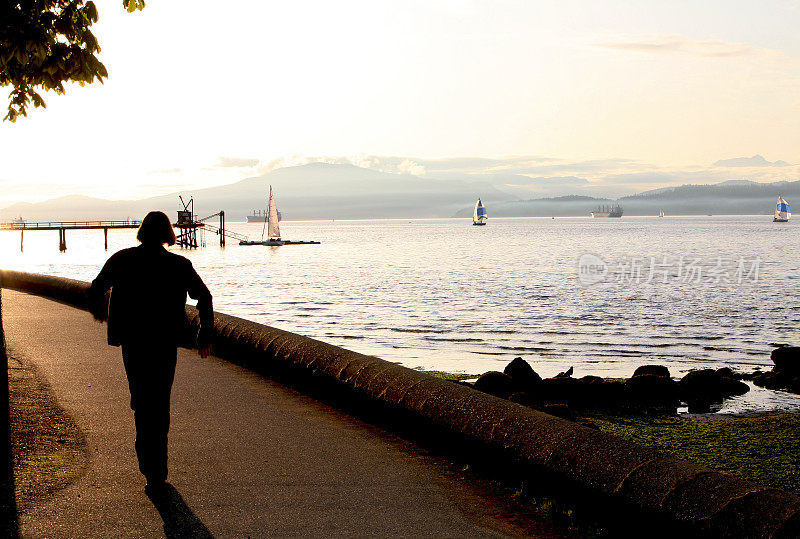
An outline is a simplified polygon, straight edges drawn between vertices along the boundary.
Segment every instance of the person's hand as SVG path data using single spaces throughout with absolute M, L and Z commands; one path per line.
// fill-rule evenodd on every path
M 199 347 L 197 350 L 198 353 L 201 358 L 207 358 L 211 353 L 212 347 L 209 345 L 203 347 Z

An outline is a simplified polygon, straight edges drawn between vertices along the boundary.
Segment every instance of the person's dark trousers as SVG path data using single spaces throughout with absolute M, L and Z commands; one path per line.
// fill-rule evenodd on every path
M 167 443 L 170 420 L 170 396 L 176 367 L 177 347 L 173 344 L 160 344 L 156 345 L 152 344 L 122 344 L 122 353 L 131 396 L 131 406 L 133 410 L 136 429 L 135 447 L 141 473 L 145 476 L 149 484 L 157 484 L 167 479 Z

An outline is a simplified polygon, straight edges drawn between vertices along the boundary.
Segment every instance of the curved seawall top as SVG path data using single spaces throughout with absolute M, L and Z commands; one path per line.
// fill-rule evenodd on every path
M 288 369 L 330 381 L 334 386 L 405 413 L 453 434 L 464 437 L 495 454 L 500 453 L 525 476 L 532 469 L 544 469 L 593 491 L 621 499 L 646 511 L 664 515 L 679 523 L 687 524 L 699 532 L 722 537 L 800 537 L 800 498 L 786 492 L 761 486 L 681 460 L 598 431 L 447 381 L 370 356 L 357 353 L 319 341 L 221 313 L 215 313 L 214 355 L 260 372 Z M 85 310 L 88 283 L 70 279 L 0 269 L 0 286 L 49 298 Z M 187 306 L 187 311 L 194 325 L 198 323 L 196 310 Z

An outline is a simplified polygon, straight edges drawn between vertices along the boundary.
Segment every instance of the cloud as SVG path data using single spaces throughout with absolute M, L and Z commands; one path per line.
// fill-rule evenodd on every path
M 549 190 L 556 188 L 584 187 L 592 184 L 584 178 L 572 176 L 558 176 L 556 177 L 539 177 L 531 178 L 529 183 L 520 184 L 508 183 L 507 186 L 512 187 L 519 187 L 534 191 Z M 517 178 L 528 178 L 524 176 L 517 176 Z
M 657 54 L 682 54 L 710 58 L 751 56 L 764 54 L 767 50 L 754 47 L 745 43 L 730 42 L 714 39 L 701 40 L 679 35 L 652 35 L 650 36 L 633 37 L 623 40 L 594 44 L 598 47 L 624 51 Z
M 619 186 L 622 185 L 634 185 L 639 187 L 657 185 L 665 186 L 670 185 L 680 185 L 690 183 L 711 183 L 721 181 L 728 177 L 720 171 L 708 170 L 685 171 L 675 170 L 673 171 L 659 171 L 637 172 L 608 174 L 602 177 L 602 182 L 606 184 Z
M 757 154 L 751 157 L 742 157 L 719 160 L 714 163 L 714 166 L 729 167 L 760 167 L 779 166 L 777 167 L 789 166 L 789 163 L 781 160 L 771 162 L 767 160 L 762 156 Z
M 548 165 L 506 168 L 505 172 L 516 174 L 537 174 L 572 173 L 600 172 L 609 170 L 636 163 L 636 161 L 628 159 L 608 159 L 604 160 L 593 160 L 573 162 L 565 162 L 552 164 Z
M 254 167 L 260 163 L 259 159 L 229 157 L 221 156 L 215 166 L 218 167 L 224 167 L 247 168 Z
M 548 162 L 559 161 L 555 158 L 535 156 L 512 156 L 514 157 L 497 158 L 463 157 L 436 159 L 416 159 L 430 172 L 462 172 L 473 173 L 477 170 L 486 171 L 496 171 L 500 170 L 505 171 L 514 166 L 521 167 Z
M 147 174 L 173 174 L 182 172 L 182 168 L 171 168 L 169 169 L 161 169 L 148 171 Z
M 387 157 L 367 155 L 357 155 L 355 156 L 286 156 L 266 162 L 262 162 L 258 169 L 259 174 L 264 174 L 280 168 L 305 165 L 313 163 L 340 164 L 346 164 L 393 174 L 409 174 L 417 176 L 426 175 L 426 167 L 423 160 L 409 157 Z

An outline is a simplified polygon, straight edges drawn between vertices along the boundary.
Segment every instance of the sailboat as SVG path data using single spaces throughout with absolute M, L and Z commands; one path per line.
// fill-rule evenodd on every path
M 791 218 L 791 209 L 789 204 L 780 196 L 779 196 L 774 214 L 773 222 L 788 222 Z
M 278 214 L 272 189 L 270 185 L 268 208 L 267 211 L 267 217 L 264 223 L 264 227 L 262 230 L 262 236 L 261 241 L 242 241 L 239 245 L 256 245 L 279 246 L 285 245 L 285 241 L 281 240 Z M 267 240 L 264 240 L 264 233 L 266 229 Z
M 487 215 L 486 209 L 479 197 L 475 206 L 473 217 L 473 225 L 476 226 L 486 225 Z

